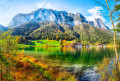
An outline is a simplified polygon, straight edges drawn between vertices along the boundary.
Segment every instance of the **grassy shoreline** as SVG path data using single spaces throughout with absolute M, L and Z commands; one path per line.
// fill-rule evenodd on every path
M 17 80 L 21 81 L 26 80 L 32 80 L 47 81 L 67 81 L 65 80 L 70 81 L 77 81 L 77 80 L 74 75 L 70 74 L 70 73 L 65 71 L 61 68 L 57 66 L 53 66 L 49 64 L 39 60 L 36 60 L 34 57 L 30 56 L 24 56 L 23 53 L 22 51 L 21 54 L 18 54 L 17 57 L 12 55 L 5 55 L 4 58 L 8 59 L 9 57 L 9 61 L 7 60 L 5 61 L 9 62 L 10 66 L 9 64 L 9 67 L 6 67 L 5 65 L 1 67 L 5 67 L 6 68 L 2 68 L 2 70 L 7 70 L 5 71 L 4 71 L 2 76 L 1 75 L 0 78 L 2 77 L 2 79 L 5 80 L 9 81 L 12 80 Z M 5 79 L 4 77 L 8 75 L 7 73 L 9 70 L 9 79 L 8 77 Z M 39 76 L 38 78 L 36 77 Z M 13 72 L 14 70 L 14 74 Z
M 60 41 L 54 40 L 40 39 L 42 40 L 29 40 L 29 43 L 27 44 L 23 44 L 21 43 L 22 44 L 17 44 L 21 47 L 57 47 L 61 46 L 60 43 Z M 89 47 L 114 47 L 114 45 L 113 44 L 109 44 L 99 45 L 98 44 L 92 45 L 90 43 Z M 62 46 L 71 47 L 70 43 L 71 44 L 72 43 L 78 43 L 75 41 L 69 41 L 63 40 L 63 42 Z M 83 44 L 85 46 L 80 46 L 83 47 L 87 47 Z M 118 44 L 117 47 L 120 47 Z M 40 43 L 39 44 L 39 42 L 40 42 Z M 86 42 L 86 44 L 87 44 L 87 43 Z

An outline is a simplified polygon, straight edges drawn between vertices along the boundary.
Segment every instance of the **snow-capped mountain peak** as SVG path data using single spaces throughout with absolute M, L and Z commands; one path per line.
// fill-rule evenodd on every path
M 58 24 L 68 24 L 72 26 L 78 25 L 82 23 L 87 23 L 91 25 L 94 25 L 96 27 L 107 29 L 105 25 L 104 24 L 101 19 L 96 19 L 93 21 L 87 21 L 85 17 L 81 14 L 79 13 L 75 14 L 71 13 L 67 13 L 66 11 L 60 11 L 49 9 L 48 9 L 41 8 L 37 10 L 27 14 L 23 14 L 21 13 L 16 15 L 12 20 L 9 25 L 11 27 L 13 27 L 18 26 L 27 22 L 34 21 L 34 22 L 41 21 L 45 21 L 45 20 L 49 21 L 53 21 L 57 23 Z

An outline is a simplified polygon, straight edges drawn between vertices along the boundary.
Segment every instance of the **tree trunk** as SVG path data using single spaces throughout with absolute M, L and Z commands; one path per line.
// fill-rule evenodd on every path
M 119 64 L 119 57 L 117 52 L 116 41 L 116 33 L 114 23 L 112 17 L 112 12 L 111 11 L 107 0 L 105 0 L 109 11 L 109 15 L 113 29 L 114 29 L 114 45 L 116 57 L 117 63 L 118 66 Z M 119 68 L 119 70 L 120 70 L 120 69 Z
M 112 20 L 111 20 L 114 31 L 114 44 L 116 57 L 116 59 L 119 63 L 119 58 L 117 50 L 116 41 L 116 36 L 115 27 Z
M 119 69 L 120 72 L 120 67 L 119 58 L 117 50 L 116 39 L 116 34 L 115 27 L 113 23 L 112 16 L 110 15 L 111 22 L 114 30 L 114 45 L 116 58 L 117 62 L 117 66 Z

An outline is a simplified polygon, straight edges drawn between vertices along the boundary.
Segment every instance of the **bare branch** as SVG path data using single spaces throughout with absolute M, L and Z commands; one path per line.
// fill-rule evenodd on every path
M 115 12 L 113 16 L 112 14 L 113 20 L 117 17 L 115 16 L 119 14 L 118 12 Z
M 101 15 L 104 15 L 109 16 L 109 14 L 101 13 Z
M 100 2 L 96 0 L 95 1 L 104 7 L 108 10 L 109 10 L 109 8 Z

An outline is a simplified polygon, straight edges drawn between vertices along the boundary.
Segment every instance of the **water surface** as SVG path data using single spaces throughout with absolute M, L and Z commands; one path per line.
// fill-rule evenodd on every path
M 79 48 L 67 47 L 26 47 L 24 48 L 20 48 L 20 50 L 24 49 L 25 53 L 24 54 L 26 55 L 33 56 L 38 59 L 39 58 L 43 60 L 44 60 L 48 61 L 46 60 L 53 62 L 57 64 L 73 65 L 93 65 L 97 64 L 97 63 L 102 61 L 104 57 L 112 57 L 114 54 L 114 48 L 96 47 L 87 47 L 89 48 L 83 47 Z M 118 50 L 120 50 L 119 48 Z

